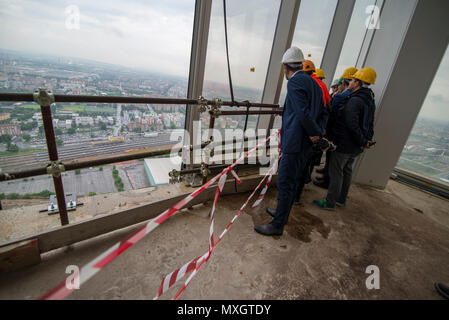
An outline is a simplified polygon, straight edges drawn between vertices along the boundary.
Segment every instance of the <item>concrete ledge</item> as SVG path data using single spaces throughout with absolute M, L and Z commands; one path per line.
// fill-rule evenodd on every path
M 1 247 L 0 250 L 0 272 L 7 272 L 12 271 L 28 266 L 40 263 L 41 259 L 38 244 L 38 239 L 30 239 L 32 240 L 20 241 L 20 242 Z
M 113 231 L 146 221 L 155 217 L 178 202 L 196 189 L 192 188 L 190 192 L 183 193 L 174 197 L 168 198 L 107 215 L 60 227 L 27 237 L 0 244 L 0 249 L 19 244 L 24 241 L 38 240 L 36 246 L 41 254 L 64 246 L 69 245 Z M 223 189 L 222 195 L 241 193 L 253 190 L 261 180 L 262 176 L 240 178 L 243 182 L 238 186 L 233 178 L 227 180 Z M 187 207 L 206 202 L 213 199 L 216 189 L 216 183 L 201 193 L 189 203 Z M 278 176 L 274 174 L 271 185 L 275 184 Z

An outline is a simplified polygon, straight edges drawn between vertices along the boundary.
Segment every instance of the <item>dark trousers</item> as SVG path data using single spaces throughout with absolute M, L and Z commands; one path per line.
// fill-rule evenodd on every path
M 325 183 L 329 183 L 329 170 L 330 160 L 333 152 L 329 151 L 326 151 L 326 154 L 325 165 L 323 169 L 324 171 L 323 178 L 325 182 Z
M 312 181 L 311 176 L 313 169 L 315 165 L 319 165 L 321 157 L 322 157 L 322 153 L 321 152 L 319 153 L 314 153 L 305 161 L 305 165 L 302 171 L 302 173 L 300 177 L 298 182 L 297 191 L 295 199 L 296 202 L 299 202 L 305 185 L 306 184 L 310 183 Z
M 347 154 L 336 152 L 332 152 L 332 157 L 330 158 L 329 169 L 329 174 L 330 180 L 328 189 L 328 193 L 326 198 L 328 207 L 335 207 L 337 201 L 338 203 L 345 204 L 351 183 L 352 177 L 353 166 L 355 161 L 359 154 Z
M 308 155 L 296 153 L 294 154 L 283 154 L 280 160 L 278 172 L 278 180 L 277 184 L 278 188 L 278 200 L 275 217 L 271 223 L 275 228 L 282 228 L 287 223 L 290 211 L 294 201 L 298 187 L 298 183 L 301 178 L 305 164 L 305 160 L 307 159 Z

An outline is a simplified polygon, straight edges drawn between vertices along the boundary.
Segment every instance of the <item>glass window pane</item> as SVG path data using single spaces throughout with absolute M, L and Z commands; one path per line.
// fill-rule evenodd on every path
M 426 98 L 398 162 L 397 166 L 437 180 L 449 185 L 449 93 L 447 89 L 449 85 L 449 49 L 447 49 L 443 59 L 433 81 Z
M 1 1 L 0 9 L 0 92 L 31 92 L 40 87 L 51 89 L 55 94 L 135 96 L 186 98 L 194 18 L 195 0 L 101 1 L 75 0 L 68 2 Z M 127 154 L 172 145 L 179 142 L 170 140 L 170 133 L 184 128 L 186 106 L 180 105 L 137 105 L 88 103 L 56 103 L 51 106 L 59 157 L 63 161 L 90 159 L 113 153 Z M 22 103 L 0 102 L 0 170 L 8 172 L 47 165 L 48 156 L 39 105 L 32 103 Z M 65 193 L 73 192 L 85 198 L 84 203 L 95 193 L 102 199 L 98 194 L 125 191 L 151 186 L 143 161 L 137 160 L 118 164 L 67 172 L 62 174 Z M 12 208 L 16 203 L 33 204 L 26 198 L 33 197 L 44 203 L 43 209 L 48 205 L 49 197 L 44 191 L 54 192 L 53 179 L 46 176 L 0 182 L 0 194 L 12 194 L 2 209 Z M 77 221 L 70 211 L 69 222 Z M 43 213 L 39 217 L 46 222 L 47 215 Z M 55 215 L 54 222 L 51 227 L 59 224 Z M 101 212 L 101 206 L 93 211 Z
M 236 101 L 248 100 L 252 102 L 261 102 L 275 31 L 280 4 L 280 0 L 250 0 L 246 1 L 234 0 L 226 0 L 229 55 L 234 95 Z M 223 11 L 223 0 L 213 0 L 212 7 L 203 91 L 203 95 L 209 99 L 217 97 L 227 101 L 231 100 L 229 85 L 225 41 Z M 215 128 L 244 127 L 245 116 L 228 116 L 217 118 Z M 209 126 L 209 114 L 204 112 L 201 116 L 203 129 Z M 249 116 L 248 128 L 255 128 L 257 124 L 257 116 Z
M 320 66 L 330 30 L 337 3 L 337 0 L 324 0 L 320 1 L 310 0 L 301 0 L 297 21 L 294 34 L 292 41 L 292 46 L 297 46 L 303 51 L 305 58 L 313 61 L 316 67 Z M 287 81 L 284 79 L 279 101 L 282 105 L 285 100 Z M 274 128 L 280 128 L 281 122 L 281 117 L 277 116 L 274 124 Z
M 366 8 L 371 5 L 375 5 L 376 0 L 356 0 L 355 4 L 349 25 L 335 73 L 334 78 L 339 78 L 343 74 L 344 70 L 350 67 L 355 67 L 367 31 L 366 24 L 366 19 L 370 16 L 366 12 Z

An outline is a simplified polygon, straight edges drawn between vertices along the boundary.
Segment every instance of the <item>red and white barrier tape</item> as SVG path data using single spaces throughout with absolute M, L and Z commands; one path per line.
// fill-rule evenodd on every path
M 157 227 L 182 208 L 207 188 L 218 180 L 229 171 L 233 172 L 233 168 L 250 154 L 258 149 L 273 137 L 276 132 L 274 132 L 264 141 L 260 143 L 244 154 L 230 166 L 226 168 L 220 173 L 183 199 L 176 204 L 171 208 L 166 210 L 155 218 L 151 220 L 138 230 L 120 242 L 114 245 L 106 251 L 80 269 L 80 286 L 86 282 L 103 268 L 115 259 L 130 247 L 142 239 L 146 235 L 152 231 Z M 39 300 L 57 300 L 65 298 L 68 295 L 74 290 L 72 287 L 67 288 L 65 279 L 57 286 L 39 298 Z M 204 258 L 201 263 L 201 265 L 204 261 Z
M 268 176 L 268 180 L 271 180 L 272 176 L 276 170 L 277 166 L 277 163 L 275 163 L 260 182 L 233 218 L 228 224 L 215 243 L 211 242 L 213 247 L 209 247 L 209 251 L 203 255 L 194 259 L 166 276 L 162 280 L 158 291 L 158 295 L 153 299 L 157 299 L 162 295 L 172 286 L 178 281 L 182 279 L 188 273 L 192 272 L 184 284 L 180 289 L 173 299 L 177 299 L 187 287 L 190 282 L 204 263 L 209 259 L 212 252 L 240 215 L 254 195 Z M 214 214 L 216 203 L 220 192 L 218 186 L 217 189 L 216 196 L 211 211 L 211 226 L 213 226 Z M 210 239 L 213 239 L 213 227 L 210 230 Z

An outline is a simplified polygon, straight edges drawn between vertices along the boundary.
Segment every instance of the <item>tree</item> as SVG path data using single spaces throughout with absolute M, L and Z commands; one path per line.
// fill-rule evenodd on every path
M 63 133 L 61 129 L 59 128 L 55 128 L 55 130 L 54 131 L 56 136 L 62 135 Z
M 3 143 L 7 144 L 8 148 L 10 144 L 12 139 L 10 135 L 8 134 L 4 134 L 0 136 L 0 142 Z
M 43 126 L 39 126 L 38 131 L 39 129 L 39 136 L 41 136 L 41 138 L 44 134 L 44 127 Z
M 69 134 L 75 134 L 76 132 L 76 130 L 72 127 L 68 129 L 67 132 Z
M 72 121 L 71 126 L 71 128 L 76 129 L 77 127 L 76 122 L 74 121 Z
M 57 138 L 54 140 L 56 140 L 56 144 L 59 146 L 60 146 L 64 143 L 63 142 L 60 138 L 55 137 Z
M 7 151 L 17 153 L 19 150 L 18 146 L 14 144 L 10 144 L 7 149 Z
M 107 127 L 105 123 L 101 123 L 100 125 L 100 129 L 103 131 L 107 130 Z
M 25 133 L 25 134 L 22 135 L 22 137 L 24 141 L 29 142 L 31 140 L 31 136 L 30 135 Z
M 36 127 L 37 127 L 37 121 L 34 120 L 34 121 L 26 123 L 22 123 L 21 122 L 20 127 L 22 131 L 27 131 L 31 130 Z

